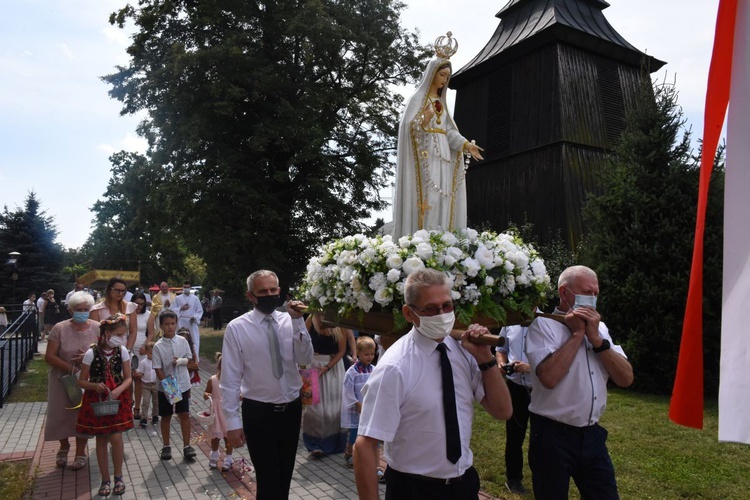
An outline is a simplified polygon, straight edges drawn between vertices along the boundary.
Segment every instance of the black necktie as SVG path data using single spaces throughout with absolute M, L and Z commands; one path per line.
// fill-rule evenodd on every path
M 446 445 L 447 457 L 450 462 L 455 464 L 459 459 L 461 455 L 461 445 L 455 398 L 455 394 L 452 369 L 447 352 L 446 344 L 440 343 L 436 346 L 440 353 L 442 382 L 444 411 L 446 434 Z

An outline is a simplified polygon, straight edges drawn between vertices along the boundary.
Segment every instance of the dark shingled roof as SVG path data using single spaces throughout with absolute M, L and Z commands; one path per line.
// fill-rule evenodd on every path
M 610 6 L 607 2 L 602 0 L 510 0 L 496 16 L 502 20 L 491 39 L 478 55 L 451 77 L 451 87 L 460 86 L 466 81 L 486 72 L 496 69 L 509 61 L 552 42 L 564 42 L 621 62 L 640 67 L 644 54 L 634 47 L 618 34 L 605 18 L 602 10 Z M 666 63 L 647 55 L 650 72 L 656 71 Z

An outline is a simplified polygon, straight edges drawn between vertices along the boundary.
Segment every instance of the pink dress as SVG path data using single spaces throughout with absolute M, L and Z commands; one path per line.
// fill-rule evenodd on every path
M 222 439 L 226 437 L 227 426 L 221 405 L 221 390 L 218 377 L 214 374 L 210 379 L 212 387 L 211 395 L 212 401 L 212 405 L 211 412 L 215 414 L 214 422 L 209 427 L 208 425 L 207 433 L 210 438 L 217 438 Z

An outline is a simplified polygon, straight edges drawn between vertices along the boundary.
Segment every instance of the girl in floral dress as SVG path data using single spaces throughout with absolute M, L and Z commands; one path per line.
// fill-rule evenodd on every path
M 221 353 L 216 353 L 216 374 L 209 379 L 204 394 L 204 401 L 211 397 L 212 405 L 211 411 L 215 416 L 214 422 L 208 426 L 207 434 L 211 439 L 210 443 L 212 451 L 209 457 L 209 464 L 210 468 L 216 468 L 218 464 L 219 454 L 218 448 L 221 439 L 225 439 L 226 455 L 223 465 L 222 470 L 226 471 L 230 470 L 234 462 L 232 454 L 233 448 L 226 438 L 227 426 L 221 404 L 222 395 L 220 386 L 221 368 Z
M 107 496 L 111 493 L 122 495 L 126 489 L 122 474 L 124 450 L 122 432 L 133 428 L 132 400 L 129 388 L 132 382 L 131 373 L 130 356 L 125 346 L 128 330 L 128 325 L 125 315 L 117 313 L 101 322 L 98 341 L 84 355 L 78 384 L 85 390 L 81 408 L 77 418 L 76 433 L 95 436 L 97 461 L 102 475 L 102 480 L 99 492 L 99 496 Z M 118 412 L 114 415 L 97 416 L 91 404 L 108 398 L 120 401 Z M 112 459 L 114 471 L 114 489 L 111 488 L 107 453 L 108 443 L 112 448 Z

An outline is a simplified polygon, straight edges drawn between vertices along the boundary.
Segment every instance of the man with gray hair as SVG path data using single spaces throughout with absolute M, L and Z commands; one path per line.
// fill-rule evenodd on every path
M 434 269 L 421 269 L 409 275 L 405 283 L 403 315 L 413 326 L 411 331 L 396 341 L 385 353 L 362 390 L 363 404 L 354 455 L 354 463 L 357 488 L 361 499 L 378 499 L 378 486 L 375 472 L 378 461 L 378 440 L 385 441 L 386 473 L 386 499 L 434 498 L 439 499 L 477 499 L 479 490 L 479 477 L 473 466 L 473 456 L 469 446 L 472 432 L 473 402 L 480 402 L 494 418 L 507 420 L 512 412 L 510 396 L 490 347 L 470 343 L 469 338 L 488 334 L 488 329 L 474 323 L 462 334 L 460 342 L 450 336 L 455 320 L 450 284 L 445 274 Z
M 258 500 L 288 498 L 300 429 L 302 410 L 300 391 L 303 384 L 297 366 L 312 363 L 313 347 L 301 313 L 305 305 L 298 301 L 289 301 L 285 312 L 276 311 L 280 290 L 277 275 L 271 271 L 261 270 L 253 273 L 247 278 L 247 297 L 254 304 L 254 309 L 231 321 L 226 328 L 222 351 L 222 373 L 220 384 L 222 391 L 222 404 L 227 424 L 227 440 L 233 447 L 242 447 L 246 442 L 256 472 Z
M 621 347 L 613 343 L 607 327 L 596 310 L 596 300 L 599 293 L 598 277 L 594 271 L 584 266 L 571 266 L 561 273 L 558 282 L 560 303 L 554 312 L 564 318 L 564 323 L 548 318 L 537 318 L 529 327 L 526 344 L 526 353 L 531 367 L 532 381 L 531 401 L 529 407 L 531 422 L 529 457 L 535 498 L 567 498 L 570 480 L 572 476 L 583 498 L 612 499 L 618 498 L 614 469 L 606 446 L 607 431 L 597 424 L 607 404 L 607 381 L 610 377 L 618 386 L 627 387 L 633 382 L 633 371 Z

